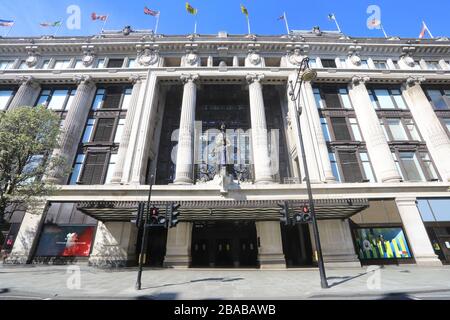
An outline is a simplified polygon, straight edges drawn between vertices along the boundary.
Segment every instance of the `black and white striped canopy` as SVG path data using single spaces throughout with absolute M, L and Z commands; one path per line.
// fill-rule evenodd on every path
M 230 200 L 228 201 L 185 201 L 175 202 L 181 205 L 179 209 L 180 213 L 179 220 L 187 222 L 217 220 L 244 220 L 267 221 L 277 221 L 280 217 L 280 209 L 279 205 L 284 201 L 272 200 L 250 200 L 238 201 Z M 94 201 L 90 202 L 80 202 L 77 206 L 78 210 L 100 221 L 131 221 L 136 219 L 137 211 L 139 202 L 103 201 Z M 317 219 L 321 220 L 328 219 L 346 219 L 368 207 L 369 203 L 368 199 L 359 199 L 318 199 L 314 201 Z M 291 215 L 300 210 L 304 206 L 308 205 L 308 201 L 287 200 Z M 161 213 L 165 213 L 166 207 L 172 201 L 166 201 L 162 202 L 151 202 L 151 206 L 159 207 Z

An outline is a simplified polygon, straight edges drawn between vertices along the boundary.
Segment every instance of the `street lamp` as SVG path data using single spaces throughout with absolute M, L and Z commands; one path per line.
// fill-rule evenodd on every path
M 291 80 L 289 83 L 289 96 L 294 103 L 296 108 L 296 113 L 298 133 L 300 140 L 300 144 L 302 155 L 303 164 L 308 194 L 309 205 L 311 217 L 311 222 L 312 222 L 316 248 L 318 257 L 317 258 L 321 281 L 321 288 L 329 288 L 326 277 L 320 241 L 319 237 L 319 233 L 315 211 L 309 174 L 306 158 L 300 122 L 300 117 L 302 113 L 302 108 L 300 98 L 302 86 L 304 82 L 313 81 L 317 76 L 317 72 L 313 70 L 309 67 L 309 58 L 305 57 L 301 62 L 298 71 L 297 77 L 295 83 Z

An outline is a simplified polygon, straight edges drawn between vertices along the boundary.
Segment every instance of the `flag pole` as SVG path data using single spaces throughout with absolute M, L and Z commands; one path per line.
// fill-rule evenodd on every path
M 250 36 L 251 32 L 250 23 L 248 15 L 246 15 L 248 27 L 248 33 Z
M 15 24 L 15 19 L 13 20 L 14 22 L 8 29 L 4 35 L 5 38 L 8 37 L 11 31 Z
M 287 18 L 285 11 L 284 14 L 284 18 L 287 31 L 288 36 L 290 33 L 290 31 Z
M 158 26 L 159 24 L 160 12 L 159 12 L 156 18 L 156 22 L 154 32 L 155 36 L 157 33 Z
M 194 29 L 194 35 L 198 34 L 197 33 L 197 21 L 195 18 Z
M 109 18 L 109 13 L 106 17 L 106 18 L 102 26 L 101 33 L 103 33 L 107 22 Z
M 380 27 L 386 39 L 387 37 L 388 39 L 388 36 L 382 24 L 380 24 Z
M 342 33 L 340 26 L 334 13 L 333 15 L 334 19 L 332 20 L 334 20 L 339 33 Z
M 53 37 L 57 37 L 56 36 L 62 26 L 62 19 L 58 20 L 61 22 L 58 26 L 58 28 L 56 28 L 55 32 L 53 36 Z
M 429 34 L 432 39 L 434 38 L 431 32 L 425 22 L 426 21 L 422 21 L 423 25 L 424 26 L 426 30 Z

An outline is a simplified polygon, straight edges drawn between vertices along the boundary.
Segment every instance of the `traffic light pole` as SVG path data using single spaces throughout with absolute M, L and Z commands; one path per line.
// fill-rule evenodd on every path
M 145 250 L 146 252 L 148 240 L 148 229 L 149 229 L 147 225 L 149 221 L 150 215 L 150 208 L 151 198 L 153 183 L 153 175 L 151 175 L 150 178 L 150 185 L 147 203 L 147 205 L 144 222 L 143 227 L 143 231 L 142 235 L 141 246 L 139 254 L 139 266 L 136 284 L 135 286 L 136 290 L 141 290 L 141 281 L 143 269 L 143 265 L 145 261 L 146 255 Z

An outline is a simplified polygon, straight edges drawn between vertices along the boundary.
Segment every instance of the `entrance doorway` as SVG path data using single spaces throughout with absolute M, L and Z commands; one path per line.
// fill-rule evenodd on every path
M 282 240 L 283 246 L 283 250 L 286 260 L 286 267 L 300 267 L 311 266 L 313 265 L 312 254 L 312 247 L 310 234 L 309 229 L 307 224 L 300 224 L 293 226 L 286 226 L 285 224 L 281 224 Z
M 258 264 L 257 259 L 258 255 L 256 229 L 255 222 L 251 221 L 236 221 L 232 222 L 208 222 L 194 223 L 192 238 L 191 254 L 192 260 L 192 267 L 257 267 Z

